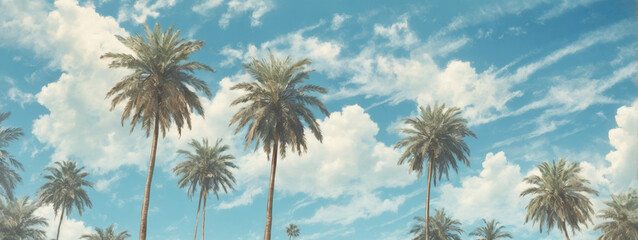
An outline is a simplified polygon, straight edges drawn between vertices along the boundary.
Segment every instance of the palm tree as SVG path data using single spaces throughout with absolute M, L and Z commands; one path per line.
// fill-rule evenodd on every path
M 129 231 L 123 231 L 116 234 L 114 230 L 114 224 L 111 224 L 109 227 L 104 230 L 100 229 L 101 228 L 95 227 L 95 229 L 96 233 L 89 234 L 85 234 L 81 236 L 81 239 L 94 240 L 124 240 L 131 236 L 128 232 Z
M 462 111 L 457 107 L 445 108 L 445 104 L 439 105 L 437 103 L 433 107 L 427 106 L 427 108 L 419 107 L 421 115 L 413 118 L 403 118 L 405 124 L 410 126 L 410 128 L 402 128 L 398 131 L 406 135 L 395 145 L 395 149 L 402 148 L 406 148 L 398 161 L 398 166 L 406 162 L 410 164 L 409 171 L 416 171 L 418 179 L 422 174 L 426 159 L 427 159 L 427 187 L 425 209 L 425 224 L 429 226 L 429 206 L 431 181 L 434 180 L 434 187 L 437 183 L 437 175 L 439 182 L 443 174 L 448 178 L 448 172 L 451 167 L 457 173 L 459 161 L 469 167 L 468 158 L 470 154 L 469 148 L 463 139 L 467 136 L 477 137 L 474 133 L 466 127 L 467 120 L 459 116 Z M 429 240 L 429 229 L 425 229 L 425 237 Z
M 199 199 L 194 237 L 196 239 L 200 208 L 203 197 L 204 201 L 204 208 L 202 216 L 202 239 L 204 239 L 204 229 L 206 205 L 206 201 L 208 194 L 212 192 L 219 200 L 218 192 L 223 189 L 225 193 L 234 188 L 235 178 L 229 168 L 238 168 L 231 160 L 236 159 L 232 155 L 223 153 L 229 149 L 229 145 L 221 145 L 222 139 L 218 139 L 213 147 L 209 146 L 208 139 L 203 139 L 201 143 L 193 139 L 189 144 L 193 148 L 194 152 L 183 150 L 178 150 L 178 153 L 186 156 L 186 160 L 176 165 L 173 169 L 174 175 L 181 175 L 177 185 L 181 188 L 188 187 L 187 196 L 192 197 L 199 186 Z
M 290 240 L 292 240 L 293 237 L 298 237 L 300 235 L 300 231 L 296 224 L 292 224 L 292 222 L 286 229 L 286 233 L 288 237 L 289 235 Z
M 12 168 L 16 168 L 23 170 L 23 165 L 19 162 L 7 151 L 4 148 L 8 147 L 9 142 L 16 140 L 21 136 L 23 136 L 22 128 L 5 128 L 0 125 L 0 196 L 4 196 L 8 199 L 14 199 L 13 190 L 17 183 L 21 182 L 21 176 Z M 10 116 L 9 111 L 4 113 L 0 113 L 0 124 Z
M 415 223 L 409 233 L 417 235 L 412 240 L 423 240 L 427 239 L 432 240 L 460 240 L 460 234 L 464 233 L 460 226 L 461 224 L 459 221 L 448 216 L 446 216 L 444 209 L 437 209 L 434 217 L 429 223 L 428 231 L 426 231 L 425 224 L 425 219 L 416 215 L 414 218 L 418 223 Z M 433 234 L 426 236 L 426 232 L 432 232 Z
M 610 220 L 600 224 L 595 227 L 594 230 L 602 230 L 602 235 L 597 239 L 601 240 L 624 239 L 638 239 L 638 192 L 631 188 L 627 193 L 611 196 L 612 201 L 604 203 L 609 207 L 600 211 L 598 217 Z
M 502 240 L 506 238 L 513 238 L 510 233 L 503 230 L 504 226 L 498 226 L 500 223 L 494 220 L 487 221 L 482 218 L 484 225 L 477 228 L 468 235 L 472 236 L 476 236 L 480 238 L 476 240 Z
M 248 131 L 245 137 L 245 149 L 255 140 L 255 152 L 261 143 L 267 156 L 272 152 L 268 202 L 264 240 L 270 240 L 272 220 L 272 210 L 275 178 L 278 150 L 282 158 L 284 158 L 288 147 L 300 155 L 307 150 L 304 127 L 305 123 L 319 142 L 323 141 L 320 127 L 312 112 L 308 109 L 307 105 L 316 107 L 328 117 L 329 113 L 322 102 L 311 93 L 328 93 L 325 88 L 314 85 L 306 85 L 300 86 L 313 70 L 306 70 L 306 65 L 312 64 L 308 58 L 292 63 L 289 57 L 282 61 L 270 53 L 270 59 L 254 60 L 250 64 L 243 64 L 246 71 L 257 81 L 249 83 L 238 83 L 230 89 L 243 89 L 246 94 L 234 100 L 231 105 L 245 104 L 232 118 L 229 125 L 237 124 L 235 135 L 248 124 Z
M 150 159 L 142 208 L 139 239 L 142 240 L 146 239 L 147 219 L 150 197 L 151 183 L 154 170 L 159 130 L 165 138 L 165 134 L 174 121 L 180 135 L 184 123 L 191 129 L 191 119 L 190 114 L 195 110 L 204 118 L 204 111 L 198 96 L 191 89 L 202 92 L 209 98 L 213 97 L 205 82 L 192 75 L 195 70 L 215 71 L 210 67 L 195 61 L 186 62 L 191 54 L 199 50 L 204 46 L 204 42 L 198 40 L 186 41 L 178 36 L 182 31 L 173 31 L 173 25 L 166 32 L 162 32 L 160 24 L 155 24 L 154 32 L 144 24 L 146 39 L 140 35 L 126 37 L 116 36 L 120 42 L 133 51 L 134 55 L 123 53 L 106 53 L 100 57 L 114 59 L 109 66 L 113 68 L 125 68 L 135 70 L 132 74 L 126 76 L 119 82 L 106 94 L 106 98 L 113 97 L 111 104 L 111 111 L 120 103 L 126 102 L 121 119 L 122 126 L 125 119 L 131 117 L 131 133 L 139 121 L 148 138 L 152 129 L 153 135 Z
M 533 196 L 526 208 L 527 212 L 525 219 L 525 224 L 531 219 L 534 223 L 539 221 L 540 232 L 542 232 L 543 224 L 547 226 L 547 234 L 554 226 L 560 229 L 565 235 L 566 239 L 569 239 L 566 224 L 570 225 L 573 233 L 580 228 L 579 224 L 585 224 L 587 227 L 587 220 L 593 223 L 590 215 L 594 212 L 592 204 L 589 199 L 584 193 L 598 195 L 598 192 L 586 185 L 590 182 L 586 179 L 582 178 L 577 174 L 581 171 L 581 167 L 575 162 L 569 163 L 563 157 L 557 162 L 553 160 L 551 164 L 548 162 L 543 162 L 537 166 L 540 171 L 541 175 L 534 175 L 524 178 L 523 182 L 533 185 L 521 193 L 520 196 L 533 195 Z
M 27 196 L 20 199 L 12 199 L 8 201 L 6 205 L 0 199 L 0 239 L 13 240 L 25 240 L 29 239 L 34 240 L 43 240 L 46 238 L 45 231 L 40 229 L 41 226 L 49 226 L 45 218 L 34 215 L 35 210 L 37 210 L 39 206 L 33 202 L 29 202 Z
M 86 191 L 85 187 L 93 188 L 93 184 L 85 179 L 89 174 L 83 171 L 84 167 L 77 167 L 75 162 L 71 161 L 64 161 L 62 162 L 55 162 L 56 167 L 46 167 L 45 170 L 49 171 L 49 175 L 44 176 L 48 181 L 41 186 L 39 190 L 39 199 L 41 203 L 52 204 L 56 217 L 59 210 L 61 210 L 59 225 L 57 231 L 56 240 L 59 239 L 59 236 L 62 220 L 66 211 L 68 217 L 74 206 L 77 210 L 80 216 L 81 216 L 85 206 L 91 208 L 92 204 L 90 199 Z

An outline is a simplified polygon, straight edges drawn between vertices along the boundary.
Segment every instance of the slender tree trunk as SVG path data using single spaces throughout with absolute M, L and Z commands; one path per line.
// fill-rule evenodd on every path
M 202 199 L 203 193 L 200 189 L 200 194 L 199 199 L 197 212 L 196 219 L 196 225 L 194 233 L 194 238 L 193 240 L 197 239 L 196 238 L 198 227 L 198 223 L 200 210 Z
M 429 240 L 429 217 L 430 219 L 429 213 L 430 193 L 432 174 L 432 170 L 433 172 L 432 165 L 432 160 L 428 158 L 428 174 L 427 187 L 426 196 L 425 217 L 425 240 Z
M 205 221 L 206 205 L 207 197 L 207 193 L 205 193 L 204 196 L 203 212 L 202 215 L 202 240 L 204 240 L 204 229 Z
M 64 212 L 65 208 L 63 206 L 62 208 L 61 216 L 60 218 L 59 225 L 57 231 L 56 240 L 60 239 L 59 238 L 60 230 L 62 221 L 64 217 Z
M 271 170 L 269 188 L 269 195 L 268 199 L 267 208 L 266 224 L 265 229 L 264 240 L 270 240 L 271 238 L 272 213 L 273 197 L 274 193 L 275 177 L 277 160 L 278 144 L 278 135 L 279 134 L 275 133 L 274 140 L 273 152 L 271 166 Z
M 570 238 L 569 238 L 565 223 L 563 220 L 562 224 L 562 228 L 564 233 L 567 240 L 570 240 Z
M 147 219 L 150 196 L 151 185 L 153 174 L 155 162 L 159 131 L 159 113 L 156 113 L 155 118 L 153 138 L 149 167 L 147 177 L 143 202 L 140 227 L 139 240 L 146 240 L 147 224 Z

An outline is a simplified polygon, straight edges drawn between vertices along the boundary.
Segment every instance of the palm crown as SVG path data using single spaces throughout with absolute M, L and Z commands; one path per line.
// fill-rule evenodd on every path
M 291 240 L 292 238 L 293 237 L 298 237 L 300 235 L 300 231 L 296 224 L 292 224 L 292 223 L 287 226 L 286 228 L 286 232 L 287 236 L 289 236 Z
M 11 199 L 5 205 L 1 199 L 0 202 L 0 239 L 14 239 L 18 240 L 22 239 L 43 240 L 45 239 L 45 231 L 40 229 L 41 226 L 49 226 L 45 218 L 34 215 L 34 213 L 40 206 L 34 202 L 30 202 L 26 196 L 20 199 Z
M 539 229 L 541 233 L 545 225 L 548 233 L 555 226 L 565 233 L 566 237 L 569 239 L 566 226 L 567 224 L 571 226 L 572 232 L 580 229 L 579 223 L 587 225 L 587 221 L 592 222 L 591 215 L 594 210 L 589 198 L 582 193 L 587 193 L 597 195 L 598 192 L 586 185 L 590 182 L 578 175 L 582 168 L 576 163 L 568 163 L 565 159 L 561 158 L 558 162 L 543 162 L 537 166 L 540 171 L 541 175 L 535 175 L 529 176 L 523 179 L 524 183 L 533 185 L 521 192 L 520 196 L 534 195 L 527 206 L 527 213 L 525 219 L 525 224 L 530 220 L 534 222 L 539 222 Z
M 17 140 L 23 133 L 21 128 L 6 128 L 0 126 L 0 196 L 4 195 L 9 199 L 13 199 L 13 190 L 17 184 L 21 181 L 20 175 L 16 172 L 14 168 L 23 170 L 22 164 L 18 161 L 7 151 L 4 149 L 9 146 L 9 142 Z M 6 112 L 4 113 L 0 113 L 0 124 L 10 116 L 10 113 Z
M 498 227 L 499 223 L 493 219 L 489 221 L 482 219 L 484 225 L 479 227 L 469 234 L 471 236 L 476 236 L 480 238 L 476 240 L 502 240 L 506 238 L 513 238 L 509 232 L 504 231 L 504 226 L 499 226 Z
M 601 240 L 624 239 L 638 239 L 638 193 L 636 190 L 630 189 L 627 193 L 615 195 L 611 195 L 612 201 L 606 202 L 607 208 L 600 211 L 598 217 L 609 220 L 596 226 L 593 230 L 602 230 L 602 235 L 597 239 Z
M 101 229 L 97 227 L 95 227 L 95 233 L 89 234 L 85 234 L 81 236 L 81 239 L 94 240 L 124 240 L 131 236 L 128 232 L 129 231 L 123 231 L 116 234 L 114 230 L 114 224 L 112 224 L 104 230 Z
M 126 102 L 121 120 L 123 125 L 124 120 L 131 117 L 131 132 L 139 121 L 148 136 L 156 120 L 164 136 L 173 121 L 179 134 L 185 122 L 190 129 L 191 125 L 190 113 L 196 110 L 202 117 L 204 113 L 199 98 L 189 87 L 206 94 L 210 99 L 211 93 L 205 82 L 192 75 L 196 70 L 214 71 L 211 67 L 195 61 L 186 62 L 191 54 L 199 50 L 205 45 L 199 40 L 187 41 L 179 37 L 180 31 L 173 31 L 173 25 L 166 32 L 162 32 L 160 24 L 156 24 L 154 30 L 144 25 L 146 39 L 139 35 L 128 37 L 116 36 L 120 42 L 133 51 L 135 55 L 120 53 L 107 53 L 100 57 L 113 59 L 109 66 L 113 68 L 127 68 L 135 71 L 131 74 L 126 76 L 109 91 L 106 96 L 108 98 L 113 96 L 111 110 L 119 103 Z
M 436 209 L 435 215 L 429 223 L 429 240 L 460 240 L 460 234 L 464 233 L 460 226 L 461 224 L 459 221 L 448 216 L 446 214 L 444 209 Z M 423 240 L 426 238 L 425 229 L 425 219 L 416 215 L 414 218 L 418 223 L 415 223 L 410 231 L 411 234 L 415 234 L 414 240 Z

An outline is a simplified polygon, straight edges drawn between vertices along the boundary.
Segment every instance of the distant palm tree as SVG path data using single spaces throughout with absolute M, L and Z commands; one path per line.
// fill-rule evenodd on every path
M 573 233 L 580 228 L 579 224 L 583 224 L 587 225 L 588 220 L 593 223 L 591 217 L 594 211 L 591 201 L 584 193 L 598 195 L 598 192 L 586 185 L 590 182 L 578 175 L 582 168 L 576 162 L 568 163 L 565 159 L 561 158 L 558 162 L 552 161 L 552 163 L 544 162 L 537 166 L 540 171 L 541 175 L 534 175 L 524 178 L 523 182 L 533 185 L 522 192 L 519 196 L 533 195 L 533 196 L 526 208 L 527 212 L 525 219 L 526 224 L 528 221 L 539 222 L 540 232 L 545 224 L 547 228 L 547 234 L 554 227 L 559 228 L 565 235 L 566 239 L 570 239 L 565 225 L 570 225 Z
M 286 233 L 288 237 L 289 235 L 290 240 L 292 240 L 293 237 L 298 237 L 300 235 L 300 231 L 296 224 L 292 224 L 292 222 L 286 229 Z
M 114 231 L 114 224 L 111 224 L 109 227 L 104 230 L 101 229 L 97 227 L 94 228 L 96 232 L 96 233 L 89 234 L 85 234 L 81 236 L 81 239 L 94 240 L 125 240 L 129 237 L 132 236 L 127 232 L 129 231 L 123 231 L 116 234 Z
M 6 150 L 4 148 L 8 147 L 9 142 L 16 140 L 21 136 L 23 136 L 22 128 L 5 128 L 0 125 L 0 196 L 4 196 L 8 199 L 14 199 L 13 190 L 17 183 L 21 182 L 21 178 L 14 168 L 23 170 L 23 165 L 19 162 Z M 0 124 L 10 116 L 9 111 L 4 113 L 0 113 Z
M 461 224 L 459 221 L 448 216 L 446 216 L 444 209 L 436 209 L 435 215 L 429 223 L 429 232 L 433 232 L 426 239 L 425 219 L 416 215 L 414 218 L 417 222 L 413 226 L 410 233 L 416 235 L 412 240 L 423 240 L 427 239 L 432 240 L 460 240 L 461 238 L 459 234 L 465 233 L 461 228 Z
M 141 123 L 148 137 L 152 129 L 153 135 L 150 160 L 142 206 L 139 240 L 146 240 L 147 219 L 150 197 L 151 183 L 154 169 L 159 131 L 164 136 L 174 121 L 179 135 L 185 123 L 191 129 L 191 114 L 194 108 L 203 117 L 205 113 L 198 96 L 191 89 L 202 92 L 209 98 L 213 97 L 205 82 L 192 75 L 195 70 L 215 71 L 210 67 L 195 61 L 186 62 L 191 54 L 199 50 L 204 46 L 203 42 L 198 40 L 186 41 L 178 36 L 182 31 L 173 31 L 173 25 L 166 32 L 162 32 L 160 24 L 156 24 L 154 31 L 144 25 L 146 39 L 139 35 L 127 37 L 116 36 L 120 42 L 133 51 L 134 55 L 123 53 L 106 53 L 100 57 L 114 59 L 109 66 L 113 68 L 127 68 L 135 71 L 131 74 L 126 76 L 119 82 L 106 94 L 106 98 L 113 97 L 110 110 L 112 111 L 119 103 L 125 103 L 121 121 L 131 117 L 131 132 L 133 131 L 137 123 Z
M 625 239 L 638 239 L 638 192 L 632 188 L 629 191 L 623 194 L 615 195 L 611 195 L 612 201 L 604 203 L 609 207 L 599 212 L 598 217 L 609 220 L 608 221 L 600 224 L 595 227 L 594 230 L 602 230 L 602 235 L 597 239 L 602 240 Z
M 218 139 L 213 147 L 209 146 L 208 139 L 203 139 L 202 144 L 194 139 L 188 144 L 195 150 L 192 152 L 185 150 L 178 150 L 178 153 L 186 156 L 186 160 L 176 165 L 173 169 L 174 174 L 180 177 L 177 185 L 181 188 L 188 187 L 187 196 L 192 197 L 199 186 L 200 195 L 199 199 L 194 237 L 196 240 L 197 228 L 202 197 L 204 200 L 204 208 L 202 216 L 202 239 L 204 239 L 204 229 L 207 195 L 212 192 L 219 200 L 218 192 L 223 189 L 225 193 L 234 188 L 235 178 L 229 168 L 238 168 L 231 160 L 236 159 L 232 155 L 223 153 L 229 149 L 229 145 L 221 145 L 222 139 Z
M 255 140 L 255 152 L 263 142 L 263 149 L 268 155 L 272 152 L 268 202 L 264 240 L 270 240 L 272 221 L 272 210 L 277 159 L 277 151 L 284 158 L 288 147 L 299 154 L 307 150 L 304 126 L 304 122 L 315 136 L 321 143 L 322 139 L 321 129 L 308 105 L 316 107 L 328 117 L 329 113 L 322 102 L 311 93 L 328 93 L 325 88 L 314 85 L 306 85 L 300 86 L 313 70 L 306 70 L 306 65 L 312 63 L 308 58 L 292 63 L 290 57 L 282 61 L 270 53 L 270 59 L 255 60 L 243 67 L 257 82 L 235 84 L 231 89 L 245 90 L 246 94 L 234 100 L 231 105 L 245 104 L 232 118 L 229 125 L 237 124 L 235 135 L 248 124 L 248 129 L 245 139 L 245 149 Z
M 40 202 L 53 205 L 54 212 L 57 217 L 58 210 L 61 210 L 59 225 L 57 231 L 56 240 L 59 239 L 59 236 L 62 220 L 66 211 L 68 217 L 74 206 L 77 210 L 80 216 L 81 216 L 85 206 L 91 208 L 92 204 L 90 199 L 86 191 L 85 187 L 93 188 L 93 184 L 85 179 L 89 174 L 83 171 L 84 167 L 77 167 L 75 162 L 69 161 L 55 162 L 56 167 L 46 167 L 45 170 L 49 171 L 49 175 L 44 176 L 48 181 L 41 186 L 39 190 L 39 198 Z
M 409 171 L 416 171 L 418 179 L 421 176 L 427 159 L 427 170 L 428 174 L 426 199 L 425 208 L 425 224 L 429 226 L 429 207 L 431 180 L 434 179 L 434 187 L 437 183 L 437 175 L 440 182 L 443 173 L 448 179 L 448 172 L 450 168 L 458 172 L 458 161 L 469 167 L 468 158 L 470 154 L 469 148 L 463 139 L 464 137 L 469 136 L 476 137 L 475 133 L 467 128 L 467 120 L 459 116 L 462 111 L 457 107 L 445 108 L 445 104 L 439 105 L 437 103 L 433 107 L 427 106 L 427 108 L 419 107 L 420 111 L 420 116 L 402 119 L 409 128 L 402 128 L 398 131 L 406 135 L 395 145 L 395 149 L 402 148 L 406 148 L 398 161 L 399 166 L 406 162 L 410 164 Z M 425 229 L 425 236 L 428 240 L 429 229 Z
M 484 224 L 483 226 L 478 227 L 468 235 L 472 236 L 476 236 L 480 238 L 476 240 L 502 240 L 506 238 L 513 238 L 510 233 L 503 230 L 504 226 L 498 226 L 500 223 L 494 220 L 487 221 L 484 219 L 482 219 Z
M 39 228 L 42 226 L 49 226 L 45 218 L 34 215 L 35 210 L 37 210 L 39 206 L 33 202 L 29 202 L 27 196 L 20 199 L 12 199 L 8 201 L 6 205 L 0 199 L 0 239 L 7 240 L 42 240 L 46 239 L 45 231 Z

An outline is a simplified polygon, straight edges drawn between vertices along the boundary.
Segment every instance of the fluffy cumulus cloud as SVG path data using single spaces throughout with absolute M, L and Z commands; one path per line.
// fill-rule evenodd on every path
M 266 13 L 270 11 L 274 8 L 274 3 L 269 0 L 232 0 L 227 3 L 228 7 L 227 11 L 222 15 L 219 21 L 219 27 L 226 28 L 230 24 L 230 20 L 240 14 L 251 11 L 250 20 L 251 18 L 251 26 L 255 27 L 261 25 L 261 17 Z
M 440 187 L 441 194 L 440 198 L 433 200 L 433 204 L 438 207 L 443 207 L 454 216 L 463 222 L 472 224 L 487 216 L 494 218 L 506 225 L 524 226 L 523 222 L 525 214 L 525 208 L 526 202 L 518 195 L 525 189 L 526 185 L 521 181 L 525 176 L 521 171 L 520 166 L 516 164 L 509 162 L 503 152 L 497 153 L 488 153 L 485 158 L 482 164 L 482 169 L 479 175 L 463 178 L 461 182 L 461 186 L 456 187 L 451 184 L 447 183 Z M 507 182 L 502 180 L 507 178 Z
M 59 237 L 61 239 L 80 239 L 81 235 L 90 234 L 94 231 L 82 221 L 67 217 L 65 212 L 65 218 L 63 219 Z M 49 224 L 44 230 L 48 239 L 55 239 L 56 237 L 60 215 L 59 217 L 60 212 L 59 211 L 57 217 L 52 206 L 50 205 L 45 205 L 35 210 L 34 215 L 42 217 L 46 219 Z
M 303 220 L 309 223 L 321 222 L 349 224 L 357 219 L 375 216 L 387 211 L 395 211 L 410 195 L 385 199 L 374 192 L 383 188 L 393 188 L 406 186 L 416 180 L 415 175 L 407 175 L 405 166 L 397 166 L 396 161 L 400 153 L 392 147 L 377 141 L 375 137 L 379 130 L 377 124 L 371 120 L 369 115 L 359 105 L 350 105 L 337 112 L 332 112 L 330 117 L 319 121 L 323 136 L 322 144 L 308 133 L 308 152 L 300 156 L 290 153 L 283 159 L 278 160 L 276 194 L 292 195 L 302 193 L 313 198 L 335 199 L 341 197 L 351 200 L 345 206 L 335 205 L 319 208 L 313 217 Z M 237 172 L 238 186 L 247 186 L 245 192 L 235 200 L 245 202 L 244 196 L 259 186 L 267 186 L 270 163 L 260 148 L 257 152 L 253 153 L 239 159 L 238 165 L 242 171 Z M 350 209 L 347 214 L 341 210 Z
M 7 95 L 10 100 L 20 104 L 20 105 L 23 109 L 25 104 L 34 102 L 36 99 L 35 95 L 31 94 L 33 93 L 28 93 L 22 92 L 20 89 L 13 87 L 8 90 Z
M 611 145 L 614 149 L 604 157 L 610 164 L 608 168 L 604 170 L 606 176 L 611 184 L 612 190 L 617 191 L 623 191 L 630 186 L 638 187 L 638 99 L 632 105 L 619 108 L 615 117 L 618 127 L 609 131 L 609 140 Z
M 408 24 L 408 20 L 407 16 L 402 16 L 399 20 L 399 22 L 395 23 L 388 27 L 384 27 L 383 25 L 377 24 L 374 27 L 374 31 L 375 35 L 381 36 L 388 39 L 389 41 L 388 45 L 392 47 L 402 47 L 407 49 L 411 46 L 415 44 L 419 41 L 415 33 L 409 28 Z

